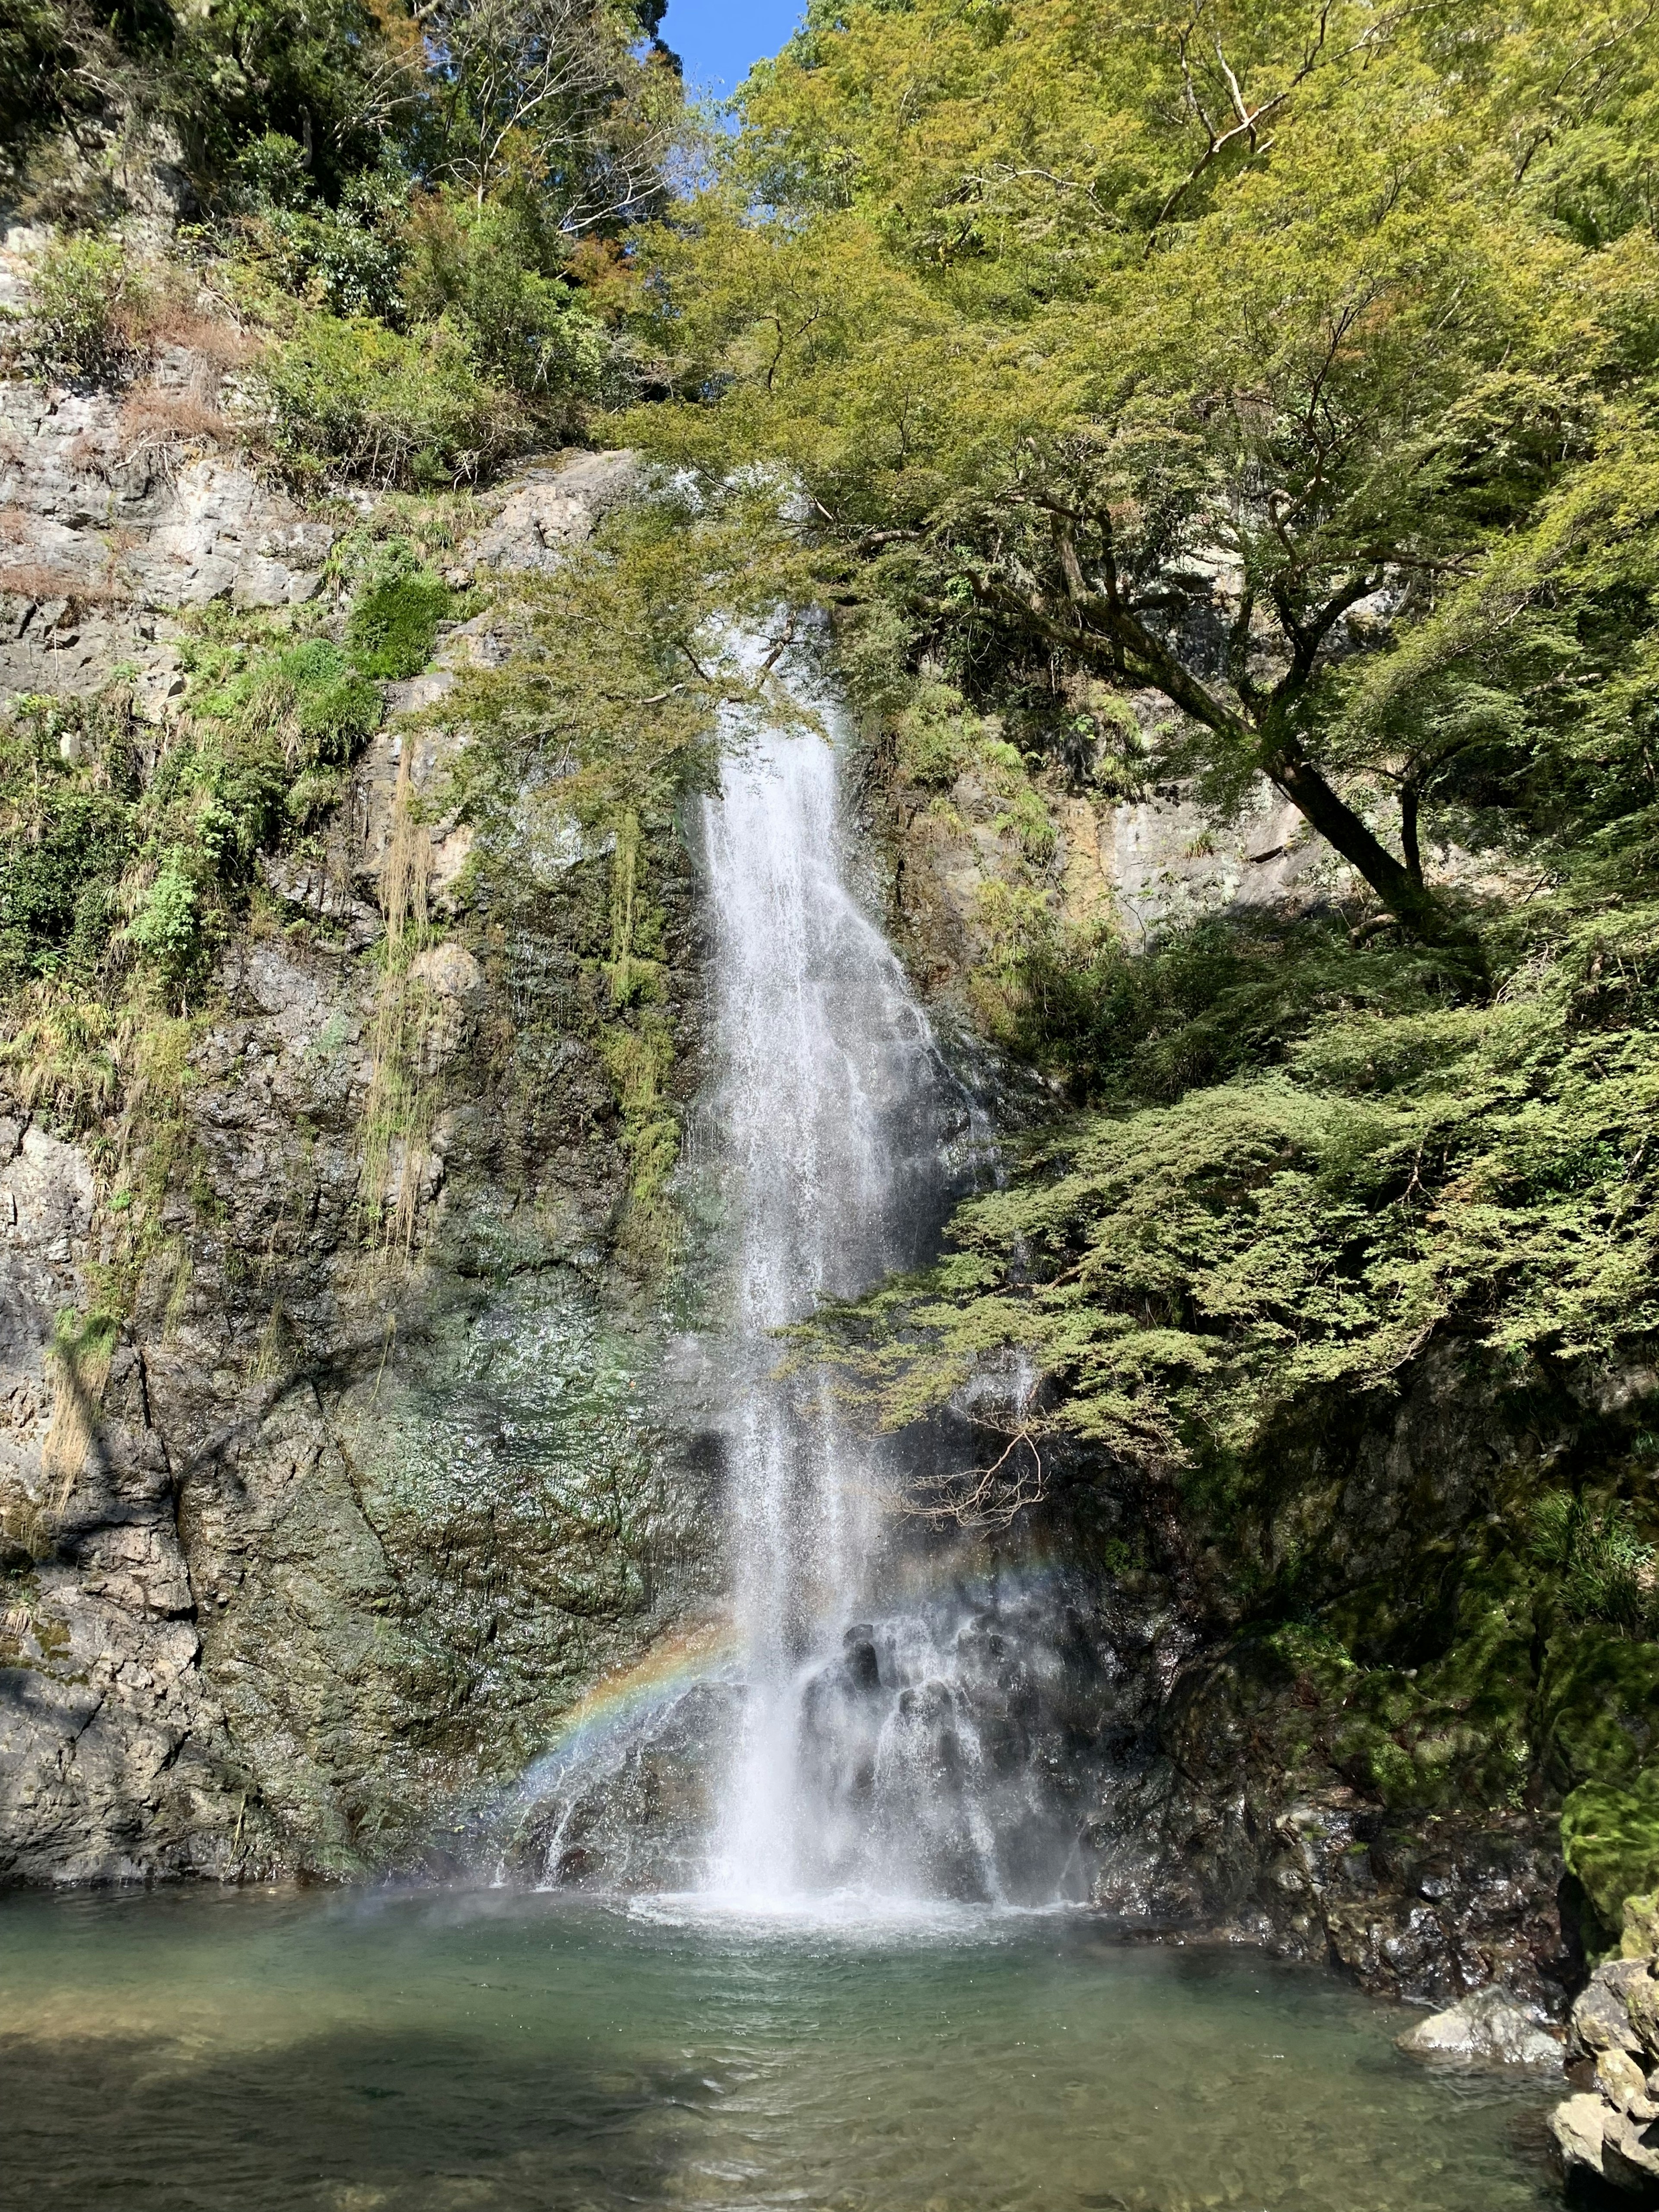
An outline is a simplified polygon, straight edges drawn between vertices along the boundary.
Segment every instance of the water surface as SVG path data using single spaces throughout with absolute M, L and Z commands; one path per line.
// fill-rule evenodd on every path
M 632 1906 L 523 1893 L 326 1894 L 289 1890 L 0 1899 L 0 2208 L 159 2208 L 184 2212 L 611 2212 L 638 2206 L 823 2208 L 825 2212 L 1534 2212 L 1552 2202 L 1537 2154 L 1549 2086 L 1478 2085 L 1425 2073 L 1391 2047 L 1401 2016 L 1326 1978 L 1232 1951 L 1124 1948 L 1083 1916 L 932 1912 L 745 1921 L 666 1899 Z

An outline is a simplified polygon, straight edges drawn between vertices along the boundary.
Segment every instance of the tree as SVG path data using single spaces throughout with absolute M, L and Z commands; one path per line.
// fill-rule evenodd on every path
M 859 557 L 868 588 L 899 600 L 921 642 L 951 639 L 990 669 L 1032 653 L 1164 694 L 1185 720 L 1184 743 L 1219 787 L 1266 775 L 1415 936 L 1466 947 L 1465 925 L 1422 875 L 1415 814 L 1425 785 L 1391 752 L 1366 756 L 1343 716 L 1353 658 L 1406 634 L 1540 505 L 1650 364 L 1655 252 L 1637 162 L 1607 161 L 1608 121 L 1650 146 L 1654 40 L 1645 16 L 1594 4 L 1498 14 L 1481 3 L 1395 10 L 1356 1 L 1199 0 L 1173 25 L 1055 0 L 978 10 L 921 0 L 908 8 L 819 10 L 791 50 L 750 80 L 727 172 L 676 231 L 658 233 L 643 322 L 690 403 L 648 429 L 661 450 L 715 473 L 765 459 L 798 482 L 822 534 Z M 1365 817 L 1378 772 L 1400 781 L 1403 851 L 1393 852 Z M 1562 207 L 1595 204 L 1576 236 Z
M 665 51 L 634 52 L 645 19 L 592 0 L 426 0 L 416 10 L 438 82 L 434 165 L 439 174 L 469 189 L 479 207 L 513 177 L 526 178 L 554 198 L 562 227 L 572 234 L 636 222 L 661 209 L 663 167 L 680 122 L 678 77 Z

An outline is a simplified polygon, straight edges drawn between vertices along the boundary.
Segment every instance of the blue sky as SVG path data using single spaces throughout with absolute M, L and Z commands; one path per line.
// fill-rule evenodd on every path
M 671 0 L 659 35 L 683 58 L 688 88 L 724 97 L 735 89 L 756 60 L 775 52 L 788 38 L 804 11 L 805 0 Z

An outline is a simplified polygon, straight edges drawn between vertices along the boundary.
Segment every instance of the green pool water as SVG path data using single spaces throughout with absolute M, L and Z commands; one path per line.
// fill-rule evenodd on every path
M 1519 2212 L 1553 2203 L 1539 2152 L 1548 2085 L 1478 2083 L 1425 2073 L 1391 2047 L 1402 2017 L 1320 1974 L 1224 1950 L 1124 1948 L 1083 1916 L 742 1921 L 664 1901 L 637 1908 L 508 1893 L 343 1894 L 279 1891 L 0 1899 L 0 2207 L 158 2208 L 172 2212 L 472 2212 L 472 2208 L 823 2207 L 826 2212 L 1025 2212 L 1025 2208 L 1110 2208 L 1110 2212 Z

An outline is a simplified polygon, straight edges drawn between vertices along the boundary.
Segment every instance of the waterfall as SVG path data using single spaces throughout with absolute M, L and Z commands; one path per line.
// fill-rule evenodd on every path
M 701 828 L 710 927 L 713 1064 L 694 1148 L 720 1183 L 727 1267 L 720 1321 L 687 1346 L 701 1433 L 717 1435 L 728 1540 L 732 1636 L 707 1663 L 666 1648 L 599 1697 L 514 1790 L 503 1865 L 552 1883 L 685 1894 L 747 1908 L 825 1899 L 1038 1903 L 1086 1892 L 1079 1815 L 1117 1696 L 1103 1680 L 1087 1593 L 1009 1545 L 1000 1557 L 921 1525 L 901 1509 L 917 1438 L 883 1439 L 840 1407 L 821 1374 L 781 1375 L 780 1328 L 933 1256 L 945 1217 L 987 1160 L 987 1117 L 949 1068 L 900 963 L 850 887 L 838 771 L 846 744 L 774 729 L 727 750 L 719 795 L 703 799 Z M 965 1421 L 939 1447 L 969 1465 L 975 1442 Z M 836 740 L 844 735 L 833 702 L 811 701 Z
M 950 1650 L 939 1651 L 923 1618 L 878 1618 L 895 1472 L 880 1442 L 848 1426 L 824 1386 L 779 1381 L 777 1328 L 927 1256 L 947 1183 L 945 1136 L 963 1111 L 899 961 L 851 894 L 844 875 L 836 777 L 838 750 L 817 736 L 772 734 L 727 759 L 719 797 L 704 800 L 704 839 L 714 935 L 714 1028 L 720 1073 L 714 1109 L 735 1225 L 734 1327 L 726 1431 L 733 1603 L 744 1680 L 744 1715 L 718 1800 L 709 1881 L 718 1891 L 750 1899 L 846 1886 L 994 1893 L 994 1856 L 975 1784 L 983 1759 Z

